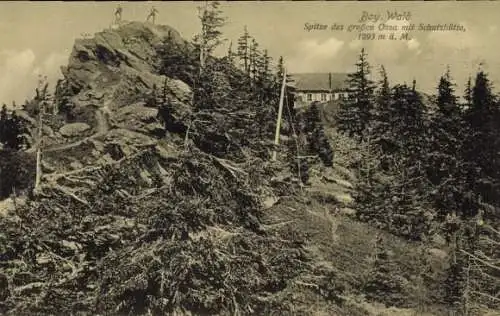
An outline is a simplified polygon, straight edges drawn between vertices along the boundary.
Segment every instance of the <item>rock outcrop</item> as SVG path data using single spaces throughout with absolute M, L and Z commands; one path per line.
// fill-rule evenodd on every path
M 159 88 L 165 84 L 165 77 L 157 74 L 156 69 L 159 61 L 156 54 L 156 49 L 169 34 L 172 39 L 180 43 L 184 41 L 176 30 L 167 26 L 159 26 L 137 22 L 130 22 L 114 30 L 107 30 L 95 34 L 94 38 L 86 39 L 80 39 L 76 41 L 67 67 L 63 67 L 62 71 L 70 89 L 75 92 L 73 99 L 76 106 L 108 107 L 112 113 L 121 107 L 130 105 L 142 101 L 155 85 Z M 170 91 L 179 96 L 180 101 L 189 101 L 190 88 L 181 81 L 172 79 L 167 82 Z
M 67 65 L 61 68 L 64 78 L 62 83 L 70 95 L 65 95 L 75 107 L 74 123 L 65 125 L 59 129 L 62 144 L 52 144 L 45 149 L 48 153 L 45 158 L 49 160 L 57 160 L 59 155 L 73 155 L 80 164 L 87 165 L 84 161 L 93 164 L 87 158 L 91 157 L 99 162 L 106 153 L 107 143 L 112 143 L 115 152 L 119 152 L 126 155 L 135 153 L 139 148 L 155 144 L 157 137 L 164 129 L 164 124 L 158 116 L 158 108 L 148 102 L 154 90 L 158 91 L 166 89 L 172 108 L 171 118 L 180 122 L 191 113 L 192 92 L 190 86 L 179 80 L 166 77 L 157 73 L 159 61 L 157 54 L 158 47 L 168 37 L 180 44 L 185 44 L 179 33 L 171 27 L 138 22 L 129 22 L 115 28 L 96 33 L 93 38 L 77 39 Z M 84 160 L 82 154 L 87 156 Z

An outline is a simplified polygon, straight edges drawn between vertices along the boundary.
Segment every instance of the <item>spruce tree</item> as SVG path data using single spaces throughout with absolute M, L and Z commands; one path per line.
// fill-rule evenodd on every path
M 21 123 L 15 111 L 13 111 L 10 117 L 7 121 L 5 130 L 6 134 L 5 147 L 11 149 L 15 150 L 19 150 L 21 146 Z
M 159 63 L 158 68 L 160 74 L 173 78 L 181 80 L 191 86 L 193 86 L 197 74 L 196 71 L 196 67 L 199 66 L 199 61 L 195 55 L 195 52 L 185 43 L 178 42 L 173 36 L 170 31 L 167 37 L 162 42 L 160 46 L 158 47 L 157 52 Z
M 20 150 L 14 150 L 6 148 L 6 149 L 0 151 L 0 200 L 9 197 L 12 193 L 16 194 L 22 190 L 32 187 L 35 169 L 35 163 L 32 155 Z
M 272 58 L 268 54 L 267 49 L 264 49 L 262 53 L 259 61 L 258 78 L 257 85 L 260 92 L 260 98 L 262 102 L 267 103 L 271 102 L 273 95 L 273 84 L 272 79 L 271 66 Z
M 280 56 L 278 60 L 278 63 L 276 67 L 276 81 L 280 83 L 283 78 L 284 70 L 284 60 L 283 56 Z
M 370 137 L 366 137 L 360 144 L 360 148 L 369 160 L 360 167 L 360 176 L 366 180 L 357 197 L 359 205 L 359 215 L 362 220 L 374 220 L 382 227 L 388 228 L 392 232 L 414 239 L 419 239 L 428 229 L 428 224 L 422 214 L 422 207 L 425 203 L 425 197 L 428 191 L 423 162 L 426 151 L 426 127 L 424 105 L 418 92 L 408 85 L 397 85 L 392 88 L 389 95 L 387 75 L 382 71 L 381 85 L 377 93 L 377 110 L 374 116 L 373 132 L 364 136 L 373 136 L 373 143 Z M 379 177 L 373 178 L 375 167 Z M 381 177 L 389 180 L 380 181 Z
M 205 66 L 207 58 L 212 54 L 213 50 L 223 42 L 222 35 L 220 28 L 225 25 L 226 19 L 222 16 L 222 12 L 219 8 L 219 1 L 211 1 L 203 7 L 198 8 L 200 12 L 199 18 L 201 23 L 201 33 L 195 36 L 195 40 L 200 52 L 199 59 L 200 69 L 200 73 L 202 72 Z
M 7 108 L 6 104 L 3 104 L 0 113 L 0 143 L 3 144 L 6 142 L 7 138 L 7 134 L 8 130 L 7 131 L 8 117 Z
M 260 75 L 263 81 L 267 82 L 270 80 L 271 76 L 270 67 L 272 59 L 269 55 L 268 50 L 264 49 L 261 56 L 261 60 L 260 65 L 262 66 L 260 70 L 261 70 Z
M 258 49 L 259 46 L 257 42 L 254 38 L 252 38 L 250 48 L 249 59 L 250 75 L 252 79 L 252 83 L 254 84 L 258 80 L 258 76 L 260 67 L 260 53 Z
M 465 114 L 465 118 L 469 129 L 467 135 L 464 157 L 467 168 L 467 182 L 472 184 L 476 197 L 480 195 L 485 202 L 492 203 L 496 203 L 500 202 L 499 194 L 500 178 L 500 160 L 497 153 L 500 149 L 500 143 L 499 139 L 500 135 L 500 115 L 498 107 L 498 101 L 492 90 L 492 86 L 487 74 L 483 71 L 478 71 L 472 90 L 472 104 Z M 471 216 L 477 212 L 477 207 L 472 207 L 469 211 Z
M 437 90 L 438 90 L 436 101 L 437 110 L 431 119 L 429 141 L 429 152 L 426 163 L 427 167 L 427 177 L 436 188 L 435 202 L 442 215 L 452 211 L 458 211 L 462 208 L 463 194 L 466 189 L 462 172 L 463 168 L 462 152 L 463 146 L 463 139 L 465 136 L 465 128 L 457 98 L 456 96 L 449 69 L 440 79 Z
M 443 115 L 454 114 L 458 111 L 457 104 L 457 98 L 455 95 L 454 85 L 451 81 L 451 77 L 449 68 L 443 76 L 441 76 L 438 87 L 437 104 L 440 114 L 441 112 Z
M 387 105 L 390 101 L 390 92 L 391 94 L 389 83 L 388 76 L 384 66 L 381 66 L 380 72 L 381 78 L 380 82 L 379 83 L 379 88 L 377 92 L 377 107 L 383 107 Z
M 420 142 L 424 136 L 424 107 L 421 98 L 417 92 L 405 85 L 395 85 L 389 94 L 387 79 L 382 79 L 382 86 L 377 96 L 377 100 L 376 115 L 372 116 L 374 131 L 374 139 L 386 155 L 393 157 L 406 157 L 411 154 L 416 150 L 420 150 Z
M 400 304 L 404 304 L 407 294 L 408 294 L 405 288 L 405 284 L 409 282 L 402 276 L 403 274 L 399 266 L 393 257 L 394 255 L 391 251 L 384 248 L 382 244 L 383 240 L 381 237 L 378 237 L 376 243 L 373 264 L 367 276 L 367 279 L 363 287 L 363 291 L 369 300 L 373 300 L 382 302 L 389 306 L 399 306 Z
M 379 146 L 383 148 L 386 144 L 390 143 L 391 135 L 390 135 L 392 127 L 390 121 L 393 114 L 391 111 L 391 90 L 387 74 L 384 66 L 381 66 L 380 71 L 380 76 L 381 78 L 378 84 L 378 88 L 375 92 L 375 99 L 374 114 L 370 126 L 372 129 L 371 142 L 370 146 Z
M 465 90 L 464 91 L 464 96 L 463 96 L 465 101 L 464 105 L 462 108 L 462 109 L 464 112 L 472 107 L 472 80 L 470 76 L 469 75 Z
M 356 64 L 356 72 L 349 74 L 347 80 L 350 97 L 349 99 L 343 102 L 339 111 L 337 121 L 340 131 L 346 133 L 350 136 L 354 136 L 359 139 L 363 139 L 367 131 L 367 127 L 370 123 L 372 117 L 374 102 L 373 98 L 375 86 L 373 82 L 369 79 L 370 71 L 370 66 L 367 60 L 367 56 L 363 48 Z
M 333 150 L 325 134 L 320 111 L 316 102 L 315 102 L 306 110 L 305 117 L 305 127 L 304 132 L 307 138 L 308 145 L 310 154 L 314 155 L 318 155 L 320 159 L 324 165 L 329 167 L 333 165 Z
M 243 70 L 248 74 L 250 73 L 249 62 L 250 56 L 249 58 L 250 42 L 250 36 L 247 29 L 247 26 L 244 27 L 244 32 L 242 35 L 238 40 L 238 46 L 237 53 L 239 58 L 242 63 Z
M 228 48 L 227 57 L 228 62 L 232 65 L 234 61 L 234 53 L 232 49 L 232 41 L 231 41 Z

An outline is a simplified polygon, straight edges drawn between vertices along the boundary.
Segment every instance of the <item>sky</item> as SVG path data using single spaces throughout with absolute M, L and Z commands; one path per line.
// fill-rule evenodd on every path
M 380 1 L 360 2 L 252 2 L 221 2 L 221 8 L 228 21 L 222 30 L 227 41 L 217 52 L 225 52 L 231 40 L 234 47 L 245 26 L 258 43 L 260 48 L 267 49 L 272 57 L 284 56 L 288 72 L 351 72 L 361 49 L 365 48 L 372 71 L 373 79 L 378 81 L 378 70 L 381 64 L 386 68 L 391 84 L 410 82 L 416 78 L 418 89 L 427 92 L 434 92 L 439 78 L 449 67 L 458 89 L 461 93 L 468 77 L 475 74 L 480 67 L 488 72 L 494 85 L 500 86 L 500 59 L 496 56 L 500 48 L 500 2 L 493 1 L 395 2 Z M 115 8 L 120 2 L 2 2 L 0 4 L 0 92 L 0 101 L 10 104 L 13 100 L 19 103 L 33 96 L 39 74 L 47 75 L 51 84 L 61 77 L 60 66 L 67 64 L 75 38 L 81 38 L 85 33 L 93 34 L 110 26 Z M 157 24 L 166 24 L 175 28 L 187 39 L 191 39 L 200 29 L 196 8 L 203 2 L 123 2 L 123 20 L 144 21 L 151 7 L 155 6 L 158 11 Z M 378 31 L 381 23 L 399 27 L 398 31 L 393 32 L 398 39 L 402 35 L 401 27 L 410 24 L 462 24 L 466 32 L 430 32 L 414 31 L 409 33 L 409 40 L 358 40 L 359 31 L 347 31 L 350 25 L 361 25 L 360 19 L 365 12 L 371 15 L 380 15 L 383 20 L 373 23 L 366 20 L 365 25 L 374 25 L 376 38 L 380 34 L 390 35 L 391 31 Z M 344 25 L 344 31 L 332 30 L 305 30 L 306 25 L 323 24 L 329 27 L 333 24 Z M 409 13 L 409 20 L 387 20 L 387 12 Z

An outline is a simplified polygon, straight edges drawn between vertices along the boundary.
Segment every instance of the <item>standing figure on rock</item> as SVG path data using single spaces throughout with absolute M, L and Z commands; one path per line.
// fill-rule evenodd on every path
M 117 8 L 115 11 L 114 16 L 115 14 L 115 19 L 114 23 L 117 24 L 120 22 L 121 22 L 122 18 L 122 12 L 123 10 L 121 6 L 119 4 Z
M 152 8 L 148 16 L 146 21 L 149 22 L 150 18 L 152 19 L 152 23 L 155 24 L 155 19 L 158 12 L 155 7 L 152 7 Z

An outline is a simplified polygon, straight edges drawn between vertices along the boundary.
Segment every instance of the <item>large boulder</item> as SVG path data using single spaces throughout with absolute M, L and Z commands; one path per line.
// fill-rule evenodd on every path
M 123 128 L 128 128 L 132 130 L 147 133 L 151 132 L 151 125 L 155 126 L 155 123 L 158 123 L 158 108 L 146 107 L 144 102 L 138 102 L 121 108 L 114 113 L 113 120 L 116 126 Z
M 154 73 L 157 63 L 156 49 L 169 34 L 177 43 L 185 43 L 176 30 L 170 27 L 137 22 L 130 22 L 122 25 L 115 30 L 109 29 L 96 33 L 93 38 L 77 39 L 70 57 L 68 66 L 62 69 L 65 78 L 74 90 L 103 88 L 103 86 L 113 85 L 123 80 L 124 73 L 131 77 L 136 75 L 147 77 Z
M 118 128 L 110 131 L 104 136 L 102 138 L 103 142 L 107 144 L 113 144 L 113 152 L 119 151 L 123 156 L 128 156 L 133 154 L 145 148 L 149 147 L 153 148 L 157 144 L 156 140 L 142 133 L 137 132 L 127 129 Z M 109 146 L 106 147 L 110 148 Z
M 64 137 L 68 138 L 77 137 L 81 136 L 90 130 L 91 128 L 88 124 L 81 122 L 77 122 L 79 123 L 75 123 L 67 124 L 63 126 L 59 129 L 59 133 Z

